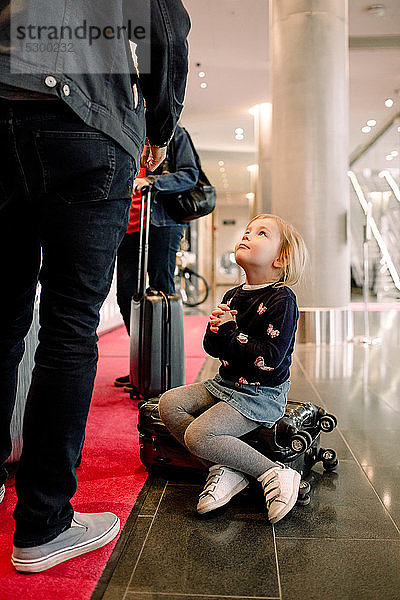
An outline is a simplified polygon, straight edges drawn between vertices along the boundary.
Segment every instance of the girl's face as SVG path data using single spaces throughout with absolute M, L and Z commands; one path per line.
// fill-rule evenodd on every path
M 235 257 L 237 264 L 246 270 L 246 267 L 259 269 L 265 267 L 269 269 L 277 268 L 281 268 L 282 264 L 279 258 L 279 253 L 281 242 L 280 230 L 275 220 L 270 218 L 260 218 L 250 223 L 242 237 L 242 239 L 235 247 Z

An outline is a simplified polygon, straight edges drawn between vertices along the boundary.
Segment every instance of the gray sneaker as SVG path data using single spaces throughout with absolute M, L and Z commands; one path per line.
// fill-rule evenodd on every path
M 0 485 L 0 504 L 3 500 L 5 495 L 5 486 L 4 483 L 1 487 Z
M 120 519 L 112 513 L 83 513 L 75 512 L 70 528 L 65 531 L 48 543 L 28 548 L 19 548 L 14 546 L 11 561 L 17 572 L 34 573 L 43 571 L 72 558 L 99 548 L 113 540 L 120 530 Z

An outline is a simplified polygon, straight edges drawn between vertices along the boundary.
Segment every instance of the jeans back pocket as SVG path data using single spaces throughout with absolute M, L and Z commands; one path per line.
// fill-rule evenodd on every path
M 39 130 L 34 133 L 37 152 L 42 166 L 44 189 L 46 194 L 53 200 L 57 198 L 67 203 L 79 203 L 104 200 L 108 199 L 116 167 L 116 155 L 114 142 L 101 132 L 91 131 L 54 131 Z

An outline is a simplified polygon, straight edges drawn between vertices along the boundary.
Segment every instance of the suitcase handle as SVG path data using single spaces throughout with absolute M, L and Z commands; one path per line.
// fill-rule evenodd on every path
M 134 296 L 135 301 L 139 301 L 144 296 L 148 263 L 148 251 L 149 247 L 148 243 L 149 239 L 150 214 L 152 186 L 144 186 L 141 190 L 140 224 L 139 237 L 138 275 L 137 286 Z M 146 222 L 144 225 L 144 220 L 146 217 Z

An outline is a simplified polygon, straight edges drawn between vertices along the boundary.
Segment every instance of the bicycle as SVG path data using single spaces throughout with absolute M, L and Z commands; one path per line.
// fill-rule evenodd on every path
M 208 298 L 209 292 L 209 287 L 205 278 L 186 265 L 190 258 L 190 253 L 183 251 L 177 252 L 177 262 L 175 272 L 175 285 L 176 293 L 181 295 L 183 304 L 190 307 L 194 307 L 200 305 Z

